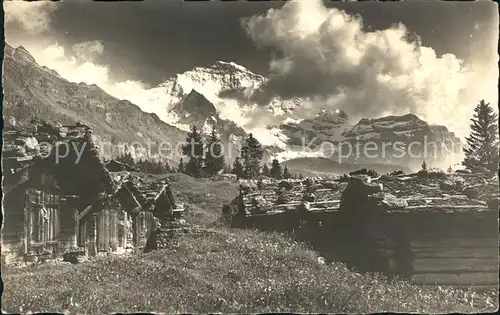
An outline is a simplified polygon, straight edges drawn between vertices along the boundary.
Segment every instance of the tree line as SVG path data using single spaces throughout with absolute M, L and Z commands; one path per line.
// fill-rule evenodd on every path
M 474 113 L 470 125 L 471 131 L 468 137 L 465 138 L 466 144 L 463 150 L 465 157 L 461 164 L 472 173 L 498 172 L 499 166 L 499 143 L 498 114 L 495 113 L 491 105 L 482 100 L 474 107 Z M 424 160 L 421 166 L 421 171 L 427 172 L 429 167 Z M 447 170 L 448 174 L 454 172 L 450 165 Z
M 226 167 L 225 155 L 224 155 L 220 138 L 214 126 L 207 139 L 203 138 L 201 133 L 196 126 L 192 126 L 190 131 L 187 136 L 185 143 L 182 147 L 182 152 L 186 159 L 186 163 L 182 157 L 178 167 L 178 172 L 181 172 L 196 178 L 213 176 L 224 171 Z
M 150 174 L 160 174 L 176 172 L 175 167 L 172 167 L 168 162 L 164 161 L 160 161 L 148 159 L 143 159 L 135 160 L 130 152 L 126 152 L 115 158 L 117 161 L 137 169 L 139 171 Z

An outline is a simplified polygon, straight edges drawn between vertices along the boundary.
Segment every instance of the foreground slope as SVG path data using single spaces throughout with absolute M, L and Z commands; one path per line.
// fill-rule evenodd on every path
M 238 181 L 195 179 L 183 174 L 165 175 L 170 180 L 174 193 L 185 203 L 188 221 L 195 223 L 204 221 L 205 233 L 182 236 L 167 249 L 145 254 L 117 257 L 106 257 L 76 265 L 56 263 L 30 267 L 6 269 L 2 271 L 5 287 L 3 310 L 14 312 L 41 311 L 51 311 L 98 314 L 123 311 L 181 313 L 236 312 L 243 313 L 270 312 L 361 313 L 382 311 L 431 313 L 492 311 L 497 307 L 494 293 L 479 293 L 436 287 L 419 287 L 404 282 L 390 281 L 375 275 L 362 275 L 349 271 L 341 263 L 323 264 L 316 253 L 280 234 L 230 229 L 215 222 L 219 216 L 221 204 L 226 203 L 238 193 Z

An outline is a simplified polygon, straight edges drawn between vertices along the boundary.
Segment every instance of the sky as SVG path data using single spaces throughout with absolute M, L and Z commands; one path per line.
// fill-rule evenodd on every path
M 208 66 L 218 60 L 233 61 L 271 79 L 256 101 L 265 100 L 273 95 L 296 96 L 320 95 L 329 102 L 350 107 L 367 115 L 380 115 L 382 106 L 389 112 L 405 103 L 408 109 L 437 117 L 434 109 L 417 110 L 423 106 L 448 106 L 447 112 L 440 109 L 439 118 L 454 113 L 453 106 L 461 106 L 461 113 L 469 114 L 473 104 L 484 98 L 491 102 L 497 102 L 498 56 L 498 9 L 492 1 L 459 2 L 427 1 L 381 2 L 344 2 L 298 1 L 285 6 L 283 1 L 257 2 L 238 1 L 232 2 L 215 1 L 201 2 L 167 1 L 117 2 L 81 2 L 69 0 L 59 3 L 4 2 L 6 42 L 14 46 L 23 45 L 34 55 L 38 62 L 56 70 L 70 81 L 95 83 L 107 90 L 126 88 L 144 89 L 155 86 L 174 74 L 183 72 L 198 66 Z M 320 84 L 311 85 L 311 78 L 319 78 Z M 339 91 L 331 92 L 333 86 L 343 86 Z

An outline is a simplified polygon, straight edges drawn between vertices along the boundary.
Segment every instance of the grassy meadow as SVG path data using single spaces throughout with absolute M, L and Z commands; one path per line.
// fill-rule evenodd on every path
M 218 220 L 222 204 L 230 202 L 237 193 L 237 182 L 226 180 L 194 179 L 182 174 L 169 175 L 176 197 L 187 206 L 186 221 L 204 226 L 206 234 L 181 236 L 177 246 L 145 254 L 100 257 L 75 265 L 59 262 L 19 267 L 8 267 L 3 269 L 4 290 L 2 305 L 3 311 L 24 313 L 34 311 L 99 314 L 121 312 L 202 313 L 216 312 L 233 313 L 287 312 L 316 313 L 360 313 L 390 311 L 395 312 L 439 313 L 458 312 L 492 312 L 498 307 L 495 292 L 478 292 L 433 286 L 424 287 L 397 280 L 389 280 L 381 275 L 363 275 L 350 271 L 341 263 L 324 264 L 316 253 L 285 235 L 247 230 L 238 230 L 223 226 Z

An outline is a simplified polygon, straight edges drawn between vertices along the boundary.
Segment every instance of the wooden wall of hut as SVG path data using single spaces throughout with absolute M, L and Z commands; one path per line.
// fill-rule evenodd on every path
M 140 211 L 136 216 L 134 222 L 134 247 L 138 250 L 143 250 L 146 245 L 147 240 L 152 227 L 153 218 L 153 214 L 148 211 Z
M 74 207 L 70 197 L 62 197 L 60 203 L 59 214 L 60 212 L 59 227 L 59 246 L 62 251 L 67 251 L 76 250 L 78 247 L 77 239 L 78 231 L 78 209 Z
M 25 206 L 27 198 L 26 192 L 23 190 L 14 191 L 12 196 L 10 196 L 4 200 L 3 209 L 3 224 L 1 234 L 1 248 L 2 262 L 7 263 L 16 262 L 24 260 L 24 256 L 27 252 L 27 246 L 26 237 L 27 233 L 25 215 Z
M 387 215 L 393 226 L 397 226 L 404 231 L 406 237 L 409 242 L 413 268 L 412 278 L 418 283 L 425 284 L 439 284 L 487 286 L 498 285 L 499 255 L 498 222 L 498 212 L 490 210 L 478 212 L 474 211 L 452 212 L 427 211 L 423 212 L 392 212 Z M 403 259 L 396 257 L 395 261 Z M 391 250 L 390 246 L 386 249 Z
M 325 212 L 307 212 L 301 216 L 291 212 L 285 212 L 236 218 L 233 222 L 239 227 L 253 228 L 269 231 L 278 231 L 291 233 L 296 239 L 307 243 L 328 260 L 345 262 L 349 267 L 362 272 L 382 272 L 392 276 L 396 275 L 413 279 L 416 283 L 430 285 L 438 284 L 460 286 L 474 285 L 480 287 L 498 285 L 499 251 L 498 226 L 498 211 L 481 211 L 445 212 L 437 211 L 420 211 L 364 212 L 364 218 L 358 214 L 354 220 L 341 211 Z

